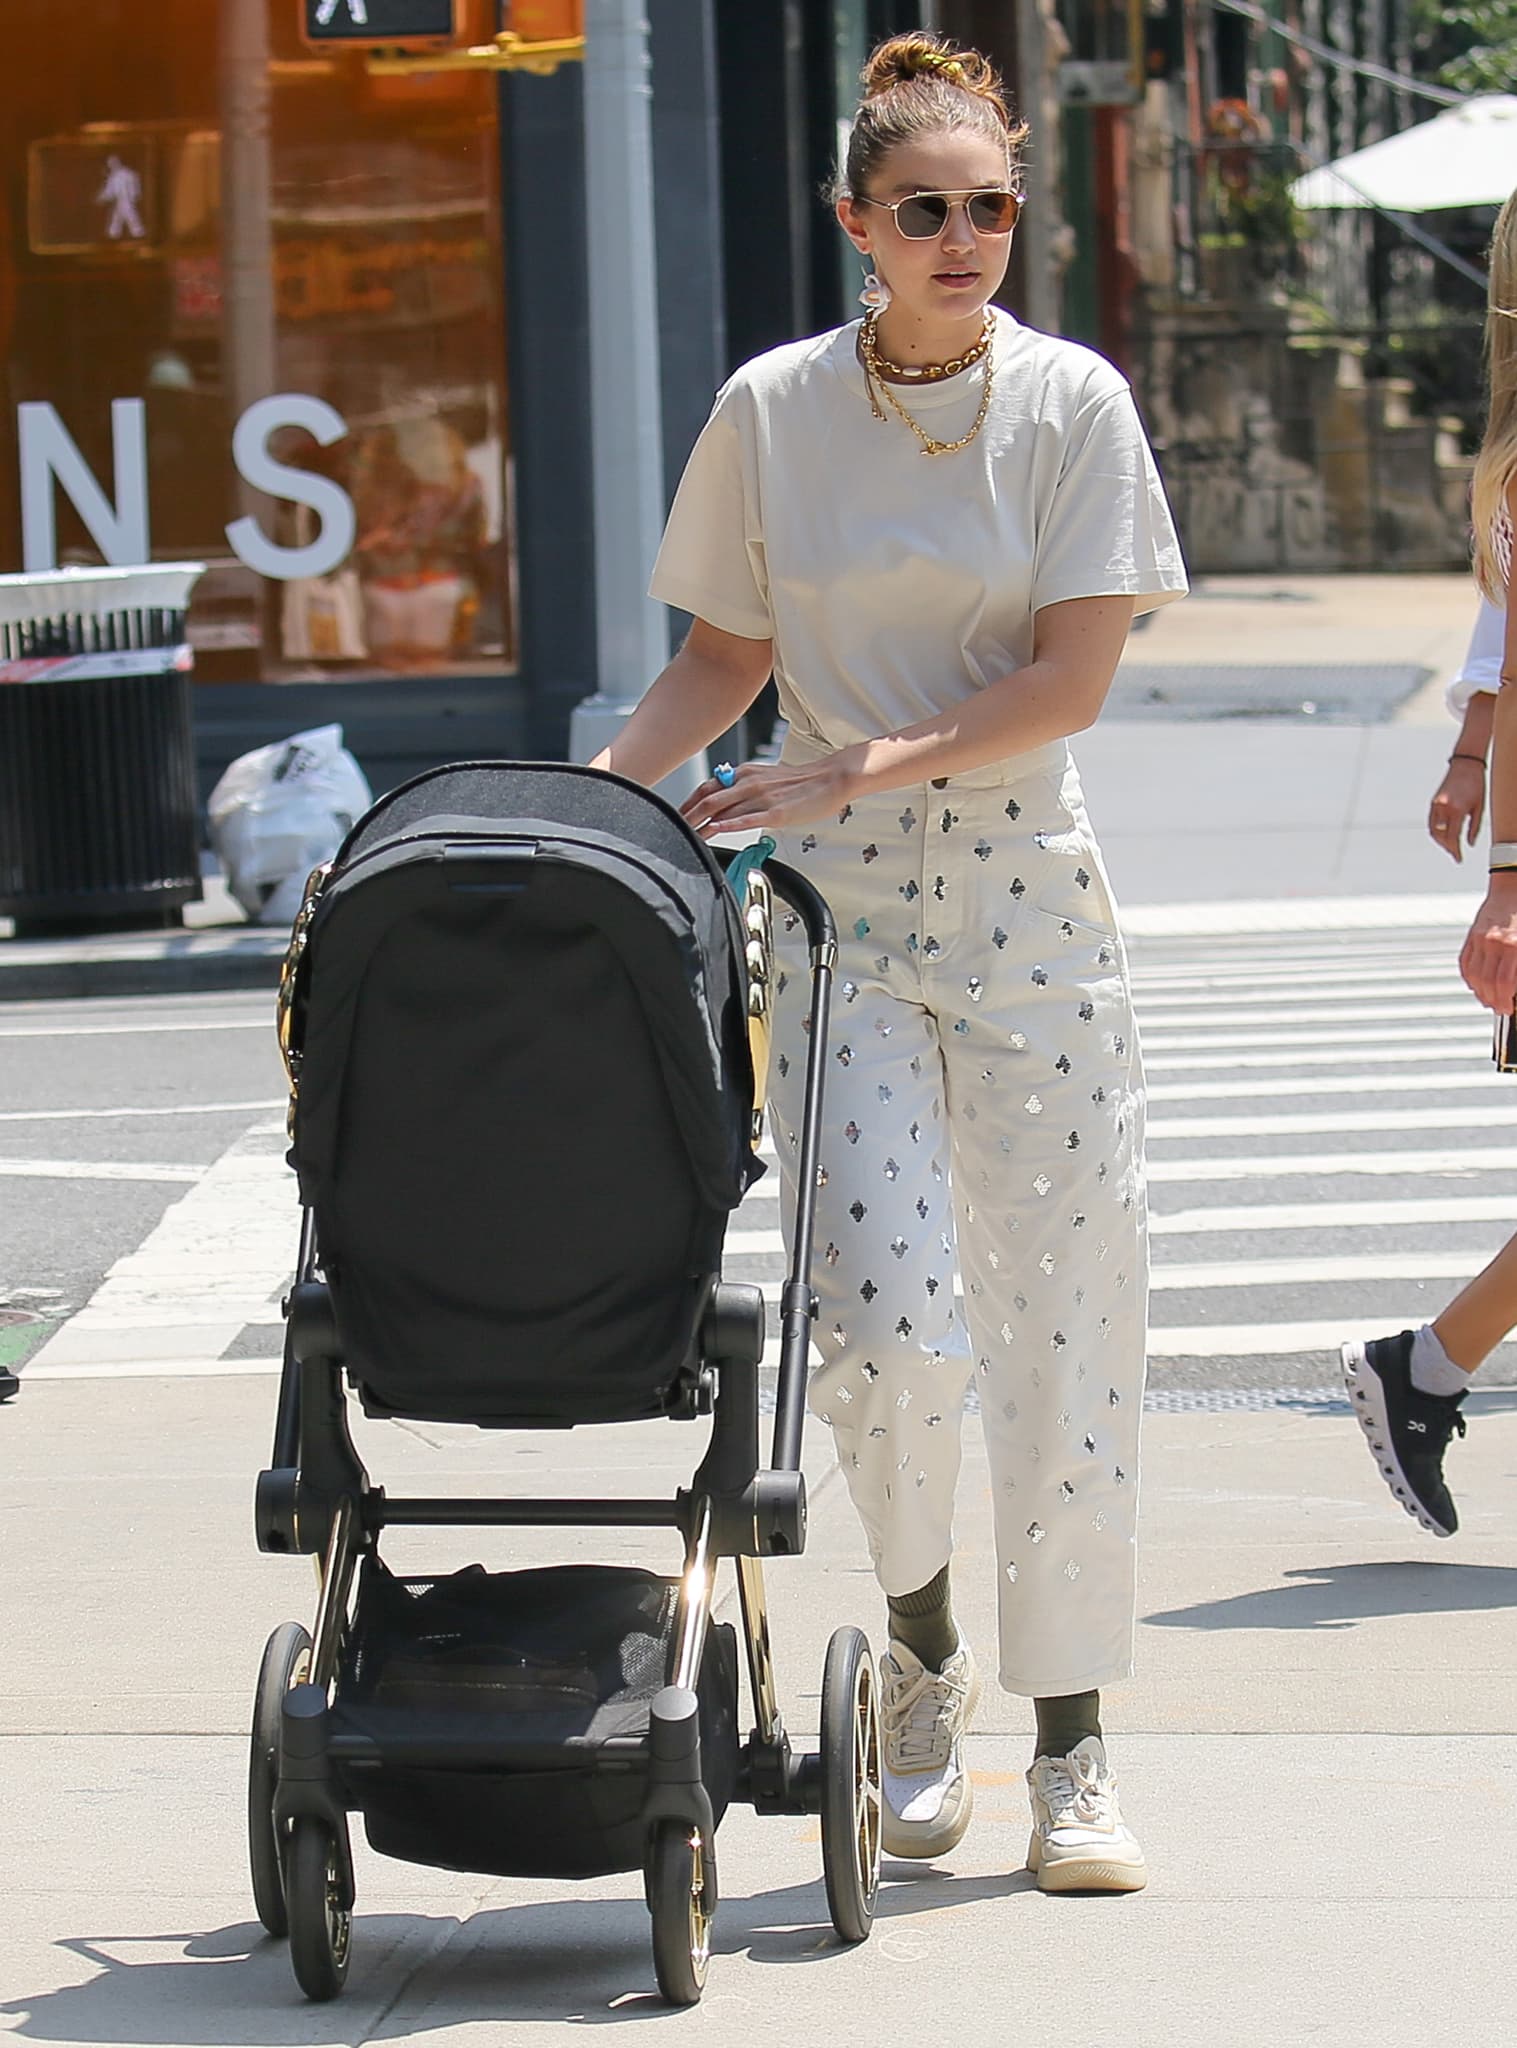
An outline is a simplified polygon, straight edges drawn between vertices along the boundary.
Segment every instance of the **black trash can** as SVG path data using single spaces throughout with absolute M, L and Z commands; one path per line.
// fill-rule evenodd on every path
M 14 918 L 17 936 L 116 926 L 162 926 L 182 923 L 182 906 L 201 897 L 198 816 L 185 611 L 202 564 L 164 564 L 126 569 L 85 569 L 0 577 L 0 914 Z

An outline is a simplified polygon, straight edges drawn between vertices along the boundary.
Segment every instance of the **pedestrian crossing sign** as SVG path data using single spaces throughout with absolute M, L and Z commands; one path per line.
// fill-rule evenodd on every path
M 305 41 L 318 45 L 337 43 L 387 46 L 418 41 L 450 41 L 455 35 L 455 0 L 301 0 Z

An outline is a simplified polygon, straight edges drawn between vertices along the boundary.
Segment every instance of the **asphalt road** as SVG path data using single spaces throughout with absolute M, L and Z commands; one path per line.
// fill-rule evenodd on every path
M 1427 1318 L 1503 1241 L 1517 1151 L 1517 1091 L 1490 1068 L 1487 1025 L 1454 973 L 1455 940 L 1446 928 L 1139 940 L 1133 958 L 1149 1083 L 1154 1272 L 1151 1357 L 1154 1398 L 1316 1396 L 1335 1388 L 1338 1336 Z M 293 1253 L 297 1209 L 279 1162 L 283 1086 L 266 997 L 237 995 L 0 1008 L 0 1344 L 46 1371 L 132 1373 L 172 1355 L 180 1372 L 273 1369 L 280 1338 L 277 1302 Z M 759 1183 L 735 1221 L 728 1272 L 776 1288 L 783 1266 L 774 1178 Z M 1517 1382 L 1517 1360 L 1500 1354 L 1487 1383 Z M 200 1261 L 190 1300 L 174 1293 L 188 1256 Z M 61 1339 L 56 1324 L 95 1300 L 90 1312 Z
M 282 1078 L 267 997 L 203 995 L 162 1000 L 7 1005 L 0 1009 L 0 1311 L 37 1320 L 0 1323 L 0 1356 L 14 1360 L 34 1350 L 58 1320 L 87 1303 L 116 1259 L 140 1245 L 187 1189 L 246 1129 L 260 1106 L 279 1104 Z

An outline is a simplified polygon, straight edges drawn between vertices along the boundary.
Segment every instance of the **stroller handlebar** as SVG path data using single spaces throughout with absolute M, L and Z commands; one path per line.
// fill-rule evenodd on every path
M 770 858 L 764 862 L 762 871 L 775 892 L 801 917 L 813 955 L 825 948 L 830 960 L 837 943 L 836 925 L 830 907 L 814 886 L 789 865 Z M 726 872 L 742 849 L 713 846 L 710 850 Z

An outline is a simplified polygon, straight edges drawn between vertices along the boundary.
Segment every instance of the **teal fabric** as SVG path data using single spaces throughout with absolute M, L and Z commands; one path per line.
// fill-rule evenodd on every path
M 766 833 L 750 845 L 740 850 L 726 870 L 726 881 L 740 903 L 744 898 L 748 876 L 776 851 L 776 841 Z

